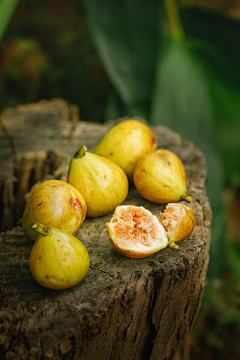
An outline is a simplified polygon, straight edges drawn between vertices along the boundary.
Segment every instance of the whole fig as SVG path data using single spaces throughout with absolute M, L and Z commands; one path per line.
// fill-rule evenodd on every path
M 34 241 L 36 240 L 38 236 L 37 232 L 32 229 L 32 225 L 38 221 L 42 223 L 46 226 L 58 228 L 71 234 L 75 234 L 83 222 L 86 216 L 87 210 L 86 202 L 80 192 L 71 185 L 66 182 L 58 180 L 48 180 L 39 185 L 31 195 L 24 210 L 22 218 L 19 223 L 21 225 L 26 237 Z
M 139 159 L 148 152 L 156 148 L 157 146 L 156 141 L 151 130 L 149 126 L 137 120 L 129 119 L 121 122 L 114 126 L 106 135 L 101 142 L 93 151 L 93 153 L 103 156 L 109 159 L 121 167 L 127 175 L 130 181 L 132 181 L 133 171 L 136 164 Z
M 74 236 L 68 233 L 55 228 L 46 227 L 39 223 L 35 223 L 32 228 L 36 230 L 38 237 L 31 251 L 29 264 L 31 273 L 36 282 L 37 282 L 42 286 L 49 289 L 60 290 L 69 288 L 81 282 L 88 272 L 90 263 L 88 252 L 83 243 Z
M 84 144 L 72 158 L 69 167 L 67 181 L 80 191 L 87 203 L 87 217 L 96 217 L 104 215 L 114 210 L 116 206 L 120 205 L 124 201 L 127 196 L 129 186 L 127 176 L 121 168 L 110 160 L 104 157 L 91 153 L 87 152 L 87 148 Z
M 158 149 L 148 153 L 141 158 L 136 165 L 133 175 L 133 180 L 137 189 L 143 197 L 152 202 L 165 204 L 171 202 L 177 202 L 184 200 L 191 202 L 192 198 L 187 195 L 187 178 L 184 166 L 182 162 L 178 156 L 172 152 L 164 149 Z

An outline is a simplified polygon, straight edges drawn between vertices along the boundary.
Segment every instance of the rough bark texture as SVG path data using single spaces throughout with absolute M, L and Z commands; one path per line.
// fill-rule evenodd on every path
M 112 213 L 99 218 L 87 219 L 76 235 L 85 245 L 89 253 L 91 262 L 90 269 L 85 279 L 75 287 L 64 291 L 50 291 L 39 286 L 31 276 L 28 263 L 32 244 L 26 240 L 20 228 L 16 227 L 0 234 L 0 246 L 1 305 L 0 314 L 0 358 L 10 360 L 18 359 L 139 360 L 187 360 L 189 355 L 188 340 L 200 308 L 209 258 L 211 211 L 205 192 L 206 173 L 205 160 L 201 152 L 190 142 L 182 143 L 179 136 L 166 128 L 160 126 L 152 128 L 159 148 L 165 148 L 173 151 L 181 158 L 185 166 L 188 178 L 188 192 L 193 198 L 191 205 L 196 218 L 196 226 L 189 239 L 181 243 L 179 252 L 166 248 L 146 258 L 137 260 L 127 258 L 118 254 L 112 246 L 105 223 L 110 220 Z M 104 135 L 116 122 L 111 122 L 105 125 L 73 121 L 69 121 L 69 114 L 73 113 L 71 106 L 60 100 L 54 100 L 9 110 L 2 115 L 2 130 L 0 155 L 5 174 L 1 174 L 3 229 L 10 228 L 21 215 L 26 200 L 24 196 L 35 182 L 50 176 L 65 180 L 69 159 L 81 145 L 86 144 L 90 152 Z M 151 203 L 143 199 L 132 185 L 125 203 L 141 205 L 158 215 L 166 206 Z M 8 216 L 13 218 L 6 224 Z

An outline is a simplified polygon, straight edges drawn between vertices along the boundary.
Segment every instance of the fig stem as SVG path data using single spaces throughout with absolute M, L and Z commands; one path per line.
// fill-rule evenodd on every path
M 179 246 L 176 244 L 174 243 L 176 242 L 171 242 L 171 240 L 168 244 L 170 248 L 174 249 L 175 250 L 179 250 Z
M 87 150 L 87 149 L 86 145 L 82 145 L 84 146 L 81 146 L 77 152 L 75 153 L 74 158 L 82 158 L 85 154 Z
M 190 203 L 191 203 L 192 199 L 192 197 L 186 194 L 185 194 L 181 196 L 180 200 L 184 200 Z
M 39 233 L 44 236 L 50 235 L 51 233 L 51 229 L 45 226 L 38 222 L 36 223 L 32 226 L 32 230 L 33 229 Z

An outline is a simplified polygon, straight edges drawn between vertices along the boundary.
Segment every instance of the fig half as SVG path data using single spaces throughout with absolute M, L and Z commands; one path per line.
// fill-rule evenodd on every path
M 159 219 L 166 231 L 169 242 L 169 246 L 179 251 L 179 246 L 176 244 L 188 238 L 194 229 L 196 223 L 195 218 L 193 211 L 190 207 L 183 204 L 175 203 L 169 203 L 166 207 L 165 211 L 162 213 L 160 213 Z
M 117 206 L 111 220 L 107 224 L 106 223 L 113 247 L 121 254 L 131 258 L 143 258 L 155 253 L 164 248 L 168 245 L 168 239 L 164 227 L 156 216 L 142 206 L 128 205 Z

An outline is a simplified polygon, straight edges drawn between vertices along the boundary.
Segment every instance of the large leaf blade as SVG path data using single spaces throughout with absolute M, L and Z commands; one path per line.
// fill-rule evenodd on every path
M 85 2 L 87 16 L 94 39 L 103 63 L 108 74 L 112 82 L 126 107 L 130 115 L 140 115 L 148 118 L 149 113 L 154 72 L 158 42 L 156 29 L 158 21 L 159 5 L 157 1 L 151 2 L 151 7 L 145 0 L 130 0 L 126 1 L 106 0 L 101 1 L 95 0 L 89 0 Z
M 239 100 L 240 88 L 240 73 L 215 47 L 211 47 L 204 42 L 198 42 L 200 41 L 191 43 L 191 50 L 195 57 L 207 80 L 214 116 L 214 127 L 215 131 L 216 145 L 225 167 L 225 178 L 232 186 L 237 187 L 240 185 L 240 143 L 239 139 L 240 129 L 240 104 Z
M 223 168 L 221 160 L 215 146 L 214 127 L 214 116 L 212 103 L 207 81 L 198 66 L 198 64 L 187 47 L 183 44 L 172 40 L 168 44 L 165 49 L 163 56 L 160 56 L 157 69 L 155 90 L 153 96 L 152 110 L 150 120 L 153 125 L 161 124 L 165 125 L 181 134 L 184 140 L 191 140 L 201 149 L 205 156 L 207 165 L 207 191 L 213 210 L 213 220 L 211 250 L 211 257 L 215 260 L 211 264 L 210 270 L 211 274 L 218 274 L 221 268 L 222 254 L 221 237 L 225 224 L 224 218 L 223 195 L 224 182 L 223 175 Z

